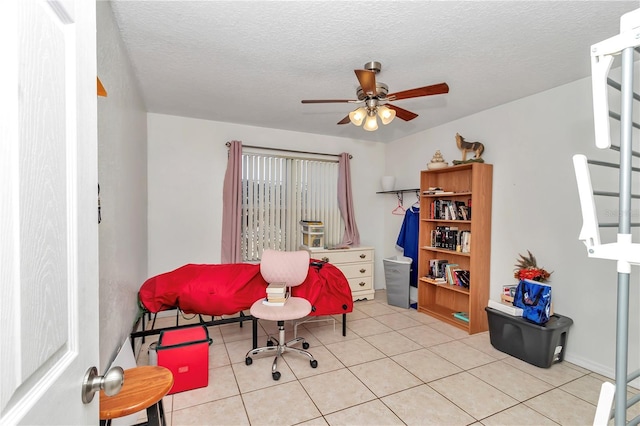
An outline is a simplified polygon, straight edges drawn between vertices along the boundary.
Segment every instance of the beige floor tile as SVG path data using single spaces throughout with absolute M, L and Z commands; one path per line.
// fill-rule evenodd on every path
M 317 362 L 317 368 L 311 368 L 310 360 L 307 357 L 293 353 L 285 353 L 284 357 L 285 361 L 298 379 L 320 374 L 339 369 L 344 368 L 344 364 L 337 359 L 325 346 L 319 346 L 315 347 L 310 347 L 308 350 Z
M 419 325 L 421 326 L 411 327 L 406 329 L 398 330 L 398 332 L 424 347 L 428 347 L 454 340 L 453 338 L 438 331 L 428 325 Z
M 590 375 L 586 375 L 563 385 L 559 388 L 569 393 L 594 405 L 597 405 L 601 387 L 604 382 L 598 378 Z M 612 383 L 612 380 L 606 380 Z
M 261 355 L 261 357 L 254 357 L 252 364 L 247 366 L 244 362 L 232 365 L 236 380 L 241 393 L 244 393 L 263 388 L 271 387 L 280 383 L 288 382 L 296 379 L 293 373 L 287 364 L 282 360 L 278 360 L 278 370 L 281 374 L 280 380 L 276 381 L 272 379 L 272 364 L 275 356 L 267 355 Z
M 592 425 L 596 409 L 596 406 L 582 400 L 560 389 L 554 389 L 523 403 L 530 408 L 544 414 L 551 419 L 563 425 Z
M 518 401 L 472 375 L 466 372 L 463 372 L 458 374 L 446 377 L 429 383 L 429 385 L 452 402 L 477 419 L 481 419 L 487 417 L 517 404 Z
M 308 330 L 318 341 L 325 345 L 337 342 L 339 342 L 351 339 L 358 338 L 359 336 L 351 331 L 349 320 L 347 323 L 347 331 L 346 336 L 342 336 L 341 328 L 330 325 L 322 326 L 309 329 Z
M 393 360 L 417 377 L 426 383 L 461 372 L 462 370 L 457 366 L 453 364 L 436 354 L 427 349 L 422 349 L 398 355 L 392 357 Z
M 512 426 L 516 425 L 527 426 L 551 426 L 559 424 L 541 414 L 522 404 L 519 404 L 515 406 L 482 420 L 481 424 L 488 426 Z
M 349 368 L 378 398 L 420 385 L 422 381 L 388 357 L 362 364 L 355 365 Z
M 468 333 L 452 325 L 443 322 L 437 321 L 439 322 L 434 322 L 429 324 L 429 326 L 444 334 L 453 338 L 454 339 L 460 339 L 468 337 L 469 335 Z
M 392 356 L 416 350 L 422 349 L 422 346 L 414 342 L 396 331 L 374 335 L 365 337 L 364 339 L 386 355 L 388 356 Z
M 382 402 L 388 407 L 406 424 L 411 426 L 436 425 L 467 425 L 475 421 L 472 417 L 454 404 L 435 391 L 427 385 L 421 385 L 416 387 L 381 398 Z
M 321 416 L 304 422 L 299 423 L 297 426 L 328 426 L 328 424 L 325 419 L 325 418 Z
M 421 323 L 404 314 L 399 312 L 395 312 L 395 313 L 377 316 L 374 318 L 394 330 L 397 330 L 416 326 L 421 325 Z
M 352 312 L 347 314 L 346 318 L 347 322 L 347 326 L 351 323 L 349 322 L 359 319 L 367 318 L 370 316 L 364 312 L 360 310 L 354 305 Z
M 374 400 L 356 406 L 327 415 L 326 420 L 330 426 L 335 426 L 371 425 L 405 425 L 392 411 L 379 400 Z
M 173 410 L 177 410 L 217 400 L 227 398 L 231 396 L 239 395 L 239 390 L 235 379 L 233 370 L 231 366 L 225 366 L 217 368 L 209 369 L 209 382 L 207 387 L 195 389 L 173 394 Z
M 549 368 L 541 368 L 514 357 L 509 356 L 509 357 L 503 359 L 503 361 L 539 379 L 547 382 L 557 387 L 583 376 L 583 373 L 566 365 L 563 363 L 555 363 Z
M 546 382 L 540 380 L 502 361 L 497 361 L 468 371 L 469 373 L 477 377 L 519 401 L 524 401 L 542 393 L 550 390 L 554 387 Z
M 229 426 L 227 425 L 241 426 L 250 424 L 246 414 L 243 402 L 240 396 L 234 396 L 232 397 L 203 404 L 186 409 L 174 411 L 171 418 L 171 426 L 180 426 L 195 425 L 200 426 L 204 425 L 211 426 Z
M 224 324 L 219 326 L 223 341 L 227 343 L 240 340 L 246 340 L 252 338 L 252 324 L 251 320 L 246 322 L 243 322 L 243 326 L 241 328 L 239 323 L 234 323 Z M 258 343 L 265 338 L 266 334 L 262 328 L 263 327 L 258 326 Z
M 462 339 L 460 341 L 493 357 L 497 359 L 501 359 L 511 356 L 507 354 L 496 349 L 491 345 L 490 340 L 490 336 L 488 332 L 483 332 L 472 335 Z
M 373 318 L 365 318 L 363 319 L 355 320 L 351 322 L 348 326 L 349 329 L 360 337 L 364 337 L 376 334 L 392 331 L 393 330 L 377 320 Z
M 359 307 L 357 309 L 371 317 L 377 318 L 380 316 L 394 313 L 394 310 L 389 307 L 389 306 L 385 304 L 375 303 L 365 304 L 357 306 Z
M 300 382 L 323 415 L 342 410 L 369 401 L 373 400 L 377 397 L 354 375 L 347 368 L 302 379 L 301 378 Z
M 458 341 L 453 341 L 433 346 L 428 349 L 454 364 L 465 370 L 496 361 L 496 359 L 470 346 Z
M 246 356 L 248 351 L 252 349 L 252 339 L 242 340 L 231 342 L 225 344 L 226 350 L 231 364 L 240 363 L 244 364 Z M 262 342 L 263 345 L 266 341 L 263 339 L 258 341 L 259 345 Z
M 220 340 L 214 340 L 213 344 L 209 348 L 209 368 L 215 368 L 231 364 L 231 363 L 225 344 Z
M 385 354 L 381 352 L 363 338 L 358 338 L 356 339 L 348 340 L 343 342 L 339 342 L 326 345 L 326 348 L 340 360 L 346 366 L 350 366 L 386 357 Z
M 419 312 L 418 311 L 413 309 L 410 309 L 403 312 L 402 313 L 407 316 L 421 323 L 422 324 L 430 324 L 434 323 L 439 322 L 439 320 L 429 315 Z
M 257 425 L 293 425 L 301 422 L 310 420 L 319 417 L 320 413 L 299 382 L 296 381 L 277 385 L 269 388 L 246 393 L 242 395 L 250 423 Z
M 600 375 L 594 374 L 589 374 L 578 379 L 568 383 L 559 388 L 571 394 L 596 406 L 597 406 L 601 387 L 605 381 L 615 384 L 615 381 Z M 640 415 L 640 404 L 636 404 L 627 409 L 626 417 L 628 421 L 639 415 Z M 638 393 L 638 390 L 630 386 L 627 386 L 627 400 Z

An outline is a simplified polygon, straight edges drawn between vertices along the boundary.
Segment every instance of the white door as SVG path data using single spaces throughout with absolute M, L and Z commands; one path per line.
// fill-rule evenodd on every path
M 84 373 L 92 366 L 98 366 L 98 281 L 97 172 L 95 4 L 94 0 L 1 0 L 0 6 L 0 167 L 0 424 L 98 424 L 99 395 L 89 404 L 82 404 L 81 390 Z

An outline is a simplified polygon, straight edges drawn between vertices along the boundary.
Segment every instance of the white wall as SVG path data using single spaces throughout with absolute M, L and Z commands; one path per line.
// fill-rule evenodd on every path
M 384 144 L 218 122 L 149 113 L 148 118 L 149 242 L 149 276 L 169 271 L 188 263 L 219 263 L 222 219 L 222 189 L 228 150 L 224 143 L 231 140 L 240 140 L 246 145 L 270 147 L 335 154 L 346 152 L 352 154 L 351 167 L 355 212 L 362 245 L 373 245 L 376 250 L 375 288 L 384 288 L 384 280 L 381 257 L 384 240 L 380 228 L 383 218 L 383 196 L 377 195 L 384 166 Z
M 97 5 L 97 48 L 98 74 L 108 93 L 108 97 L 98 99 L 98 159 L 102 222 L 99 226 L 100 308 L 100 371 L 104 371 L 131 330 L 138 311 L 137 294 L 140 285 L 147 277 L 147 192 L 146 111 L 113 18 L 110 3 L 98 0 Z
M 413 187 L 419 184 L 418 171 L 424 169 L 436 150 L 440 150 L 448 162 L 462 157 L 455 144 L 454 136 L 457 131 L 469 141 L 481 141 L 485 146 L 484 161 L 494 165 L 491 271 L 491 298 L 499 298 L 501 285 L 517 283 L 512 275 L 517 255 L 530 250 L 537 258 L 538 264 L 553 272 L 551 279 L 555 312 L 573 318 L 574 325 L 570 328 L 566 360 L 609 376 L 613 375 L 615 362 L 616 264 L 612 261 L 588 259 L 585 247 L 578 239 L 582 221 L 571 155 L 582 153 L 591 158 L 618 162 L 616 153 L 595 149 L 590 79 L 585 79 L 479 113 L 386 145 L 385 173 L 396 176 L 400 186 Z M 630 329 L 630 372 L 640 366 L 639 297 L 637 271 L 634 267 L 632 278 Z M 386 214 L 385 219 L 385 247 L 391 246 L 397 235 L 402 219 Z M 394 205 L 390 200 L 383 209 L 390 211 Z M 615 217 L 600 217 L 601 221 L 616 221 Z M 617 188 L 614 175 L 614 182 L 607 182 L 608 187 Z

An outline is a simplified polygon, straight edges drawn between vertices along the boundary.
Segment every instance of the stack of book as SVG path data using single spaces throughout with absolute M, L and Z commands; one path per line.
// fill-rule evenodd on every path
M 267 286 L 266 293 L 266 297 L 263 301 L 263 304 L 273 306 L 283 306 L 289 296 L 287 289 L 286 283 L 271 283 Z
M 492 308 L 512 316 L 521 317 L 523 316 L 523 309 L 520 308 L 508 303 L 500 302 L 490 299 L 488 302 L 488 307 Z

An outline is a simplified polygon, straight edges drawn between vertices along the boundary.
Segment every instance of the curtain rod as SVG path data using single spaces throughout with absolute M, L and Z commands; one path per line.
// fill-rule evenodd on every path
M 329 156 L 340 157 L 340 154 L 329 154 L 316 152 L 304 151 L 285 149 L 266 147 L 246 145 L 243 144 L 242 146 L 247 148 L 251 148 L 277 151 L 286 152 L 305 154 L 322 155 Z M 231 143 L 230 142 L 226 142 L 225 146 L 230 147 Z M 349 159 L 351 159 L 354 157 L 349 153 Z

